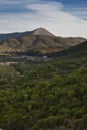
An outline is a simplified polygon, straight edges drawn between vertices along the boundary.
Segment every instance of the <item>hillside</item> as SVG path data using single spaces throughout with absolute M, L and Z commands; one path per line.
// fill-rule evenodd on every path
M 78 37 L 74 38 L 70 37 L 71 38 L 67 38 L 59 37 L 55 36 L 47 30 L 43 28 L 40 28 L 36 29 L 32 31 L 22 33 L 18 33 L 6 34 L 0 35 L 0 49 L 1 47 L 5 46 L 6 49 L 6 47 L 16 51 L 26 52 L 29 51 L 27 52 L 31 51 L 33 52 L 48 53 L 57 52 L 68 48 L 72 46 L 74 46 L 84 41 L 86 39 Z M 5 50 L 2 47 L 1 51 L 1 52 L 5 52 Z M 9 49 L 6 50 L 9 52 Z
M 67 49 L 60 52 L 53 53 L 49 54 L 46 54 L 50 57 L 68 57 L 75 58 L 79 57 L 77 58 L 82 57 L 84 58 L 87 54 L 87 41 L 85 41 L 81 43 L 80 44 Z
M 3 65 L 5 66 L 0 66 L 0 128 L 8 130 L 56 130 L 87 130 L 87 52 L 86 55 L 77 57 L 71 58 L 67 55 L 66 57 L 60 57 L 57 59 L 51 61 L 45 62 L 41 61 L 35 62 L 31 62 L 14 64 L 9 66 Z M 79 50 L 78 53 L 79 55 Z
M 22 62 L 14 64 L 0 66 L 0 128 L 8 130 L 56 130 L 87 130 L 87 41 L 85 41 L 85 42 L 61 52 L 61 57 L 58 52 L 57 54 L 56 52 L 56 58 L 50 61 L 30 61 L 22 63 Z

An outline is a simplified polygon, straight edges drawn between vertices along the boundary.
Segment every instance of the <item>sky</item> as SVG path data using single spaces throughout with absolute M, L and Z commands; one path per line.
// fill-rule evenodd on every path
M 4 33 L 19 32 L 30 31 L 35 29 L 41 27 L 45 28 L 54 34 L 58 36 L 69 37 L 76 37 L 78 36 L 87 38 L 87 0 L 0 0 L 0 34 Z

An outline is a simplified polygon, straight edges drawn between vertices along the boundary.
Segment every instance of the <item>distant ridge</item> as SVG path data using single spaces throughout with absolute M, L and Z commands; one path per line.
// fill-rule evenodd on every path
M 8 40 L 7 39 L 20 37 L 30 34 L 30 32 L 26 31 L 28 32 L 24 32 L 20 33 L 18 32 L 5 34 L 0 34 L 0 42 L 4 40 Z
M 82 42 L 86 40 L 86 39 L 79 37 L 70 37 L 68 38 L 58 37 L 54 35 L 47 30 L 43 28 L 38 28 L 32 31 L 28 31 L 20 33 L 15 33 L 5 34 L 1 34 L 0 37 L 0 52 L 10 52 L 14 50 L 15 52 L 19 51 L 17 52 L 39 52 L 44 54 L 47 53 L 57 52 L 71 47 L 81 43 Z
M 28 35 L 41 35 L 50 36 L 54 36 L 54 35 L 44 28 L 40 28 L 42 27 L 38 28 L 32 31 L 20 32 L 10 33 L 4 34 L 0 34 L 0 42 L 7 39 L 13 38 L 22 37 Z

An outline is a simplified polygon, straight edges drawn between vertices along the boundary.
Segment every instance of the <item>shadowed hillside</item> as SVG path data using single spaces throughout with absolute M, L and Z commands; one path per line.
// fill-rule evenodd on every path
M 65 50 L 55 53 L 47 54 L 49 56 L 53 57 L 57 57 L 62 56 L 60 57 L 64 56 L 69 57 L 67 56 L 74 57 L 78 57 L 82 56 L 80 57 L 85 56 L 87 55 L 87 41 L 85 41 L 81 43 L 80 44 Z

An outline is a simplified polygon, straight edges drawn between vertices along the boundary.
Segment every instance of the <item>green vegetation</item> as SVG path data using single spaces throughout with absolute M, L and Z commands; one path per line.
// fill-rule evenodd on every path
M 26 63 L 22 63 L 14 64 L 9 66 L 3 65 L 5 66 L 0 66 L 0 128 L 8 130 L 26 130 L 24 129 L 33 130 L 55 130 L 53 129 L 59 130 L 57 129 L 64 130 L 87 130 L 87 55 L 85 51 L 83 51 L 80 56 L 79 54 L 81 53 L 76 53 L 76 55 L 72 54 L 64 57 L 57 58 L 51 61 L 45 61 L 47 62 L 39 61 L 35 61 Z
M 45 129 L 49 128 L 62 127 L 62 126 L 66 128 L 69 127 L 71 128 L 76 127 L 85 127 L 86 123 L 87 103 L 86 104 L 87 96 L 87 69 L 82 67 L 77 70 L 75 70 L 72 72 L 64 72 L 65 70 L 60 71 L 62 72 L 58 72 L 56 71 L 57 63 L 56 61 L 56 67 L 49 65 L 44 64 L 45 66 L 44 67 L 41 63 L 39 67 L 38 68 L 37 64 L 32 67 L 32 65 L 24 64 L 16 65 L 15 68 L 20 72 L 21 76 L 20 75 L 21 78 L 16 79 L 17 74 L 13 76 L 14 69 L 12 68 L 10 69 L 4 66 L 1 68 L 0 73 L 1 80 L 0 81 L 1 82 L 0 89 L 0 127 L 5 129 L 24 129 L 28 127 L 32 127 L 34 129 L 44 128 Z M 1 73 L 2 70 L 5 73 Z M 11 82 L 14 80 L 15 83 Z M 5 70 L 7 69 L 8 71 Z

